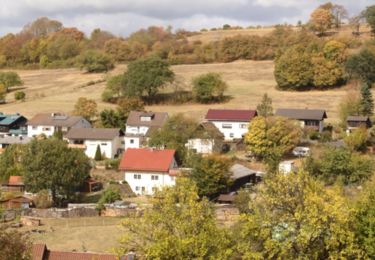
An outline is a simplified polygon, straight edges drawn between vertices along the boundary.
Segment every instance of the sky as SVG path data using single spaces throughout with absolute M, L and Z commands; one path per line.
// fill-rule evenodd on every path
M 224 24 L 237 25 L 245 27 L 252 25 L 268 25 L 288 23 L 295 24 L 300 20 L 304 22 L 308 21 L 310 13 L 318 6 L 328 1 L 314 0 L 0 0 L 0 35 L 19 32 L 23 26 L 39 17 L 45 16 L 61 21 L 65 27 L 76 27 L 87 34 L 97 27 L 111 32 L 119 36 L 126 36 L 135 31 L 152 25 L 161 26 L 171 26 L 176 29 L 198 30 L 205 28 L 220 27 Z M 368 6 L 374 4 L 375 0 L 337 0 L 332 3 L 344 5 L 352 16 L 357 14 Z

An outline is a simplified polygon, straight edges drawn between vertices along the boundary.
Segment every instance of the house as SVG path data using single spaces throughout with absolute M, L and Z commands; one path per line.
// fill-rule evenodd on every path
M 48 249 L 45 244 L 33 244 L 31 252 L 31 260 L 114 260 L 118 259 L 116 255 L 112 254 L 102 253 L 80 252 L 76 252 L 56 251 Z M 123 260 L 127 260 L 136 259 L 134 258 L 129 257 L 130 256 L 124 256 L 119 259 Z
M 291 119 L 300 121 L 301 125 L 301 127 L 306 128 L 310 128 L 318 131 L 321 132 L 323 131 L 324 123 L 324 119 L 326 119 L 327 115 L 325 110 L 313 109 L 309 109 L 305 108 L 307 109 L 277 109 L 275 115 L 278 116 L 285 117 Z
M 367 116 L 348 116 L 346 121 L 347 123 L 347 128 L 346 132 L 349 134 L 354 130 L 360 128 L 360 127 L 371 128 L 372 124 L 372 123 L 369 117 Z
M 83 149 L 86 155 L 90 158 L 94 159 L 96 152 L 99 146 L 102 155 L 106 158 L 110 158 L 112 159 L 118 156 L 124 150 L 124 146 L 123 141 L 124 133 L 120 129 L 116 128 L 71 128 L 67 133 L 64 138 L 64 139 L 68 141 L 68 146 L 72 148 L 78 148 Z
M 128 148 L 124 153 L 120 164 L 119 169 L 124 172 L 124 178 L 135 194 L 152 195 L 156 189 L 165 186 L 175 185 L 175 180 L 177 173 L 177 164 L 175 158 L 175 150 L 168 149 L 162 150 L 147 148 Z
M 6 135 L 4 136 L 0 136 L 0 150 L 7 148 L 9 145 L 18 144 L 25 144 L 29 143 L 32 139 L 32 138 L 25 136 L 10 136 Z
M 21 209 L 29 208 L 33 205 L 33 201 L 30 199 L 23 196 L 18 196 L 16 197 L 5 199 L 0 200 L 0 208 L 11 209 Z
M 154 131 L 162 127 L 168 118 L 168 113 L 160 112 L 149 112 L 131 111 L 129 115 L 126 123 L 125 140 L 125 149 L 132 148 L 139 148 L 145 146 L 147 139 L 151 134 Z
M 295 162 L 293 161 L 283 161 L 279 163 L 279 172 L 285 174 L 285 175 L 290 173 L 298 171 L 297 170 L 297 169 L 295 165 Z
M 38 136 L 43 134 L 48 137 L 52 136 L 58 132 L 62 132 L 63 134 L 67 133 L 70 129 L 75 128 L 92 128 L 91 124 L 84 118 L 80 116 L 70 116 L 59 113 L 42 113 L 35 115 L 32 119 L 28 121 L 27 126 L 28 137 L 33 137 Z
M 23 135 L 27 135 L 27 126 L 26 128 L 27 119 L 23 116 L 17 113 L 18 114 L 11 114 L 7 115 L 0 112 L 0 135 L 16 135 L 14 136 Z
M 236 139 L 242 139 L 244 135 L 248 132 L 249 123 L 258 113 L 254 110 L 229 110 L 209 109 L 206 115 L 205 120 L 214 124 L 219 130 L 223 134 L 226 141 L 232 141 Z
M 23 192 L 25 191 L 25 187 L 22 176 L 10 176 L 7 184 L 5 185 L 5 189 L 8 191 Z
M 198 153 L 205 154 L 210 154 L 214 152 L 218 153 L 222 151 L 223 142 L 224 140 L 224 136 L 217 128 L 213 123 L 209 122 L 204 122 L 199 125 L 192 138 L 189 139 L 185 146 L 190 150 L 192 150 Z

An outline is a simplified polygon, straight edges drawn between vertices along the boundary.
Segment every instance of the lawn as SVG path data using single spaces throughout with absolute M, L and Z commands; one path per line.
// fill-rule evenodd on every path
M 273 108 L 312 108 L 327 109 L 330 122 L 338 119 L 338 104 L 350 86 L 324 91 L 318 90 L 302 92 L 282 91 L 277 90 L 273 73 L 274 61 L 238 61 L 230 63 L 205 64 L 191 65 L 181 65 L 173 66 L 177 81 L 181 83 L 183 90 L 191 90 L 191 79 L 200 74 L 210 72 L 216 72 L 222 74 L 223 78 L 228 84 L 228 89 L 226 93 L 230 98 L 226 103 L 204 105 L 195 103 L 156 105 L 148 106 L 146 110 L 165 111 L 171 114 L 182 112 L 199 120 L 204 118 L 206 111 L 210 108 L 255 109 L 262 97 L 263 93 L 267 93 L 273 100 Z M 12 93 L 8 94 L 8 104 L 0 105 L 0 111 L 7 113 L 20 113 L 30 117 L 37 113 L 55 111 L 69 113 L 73 111 L 76 100 L 80 97 L 85 97 L 93 99 L 99 104 L 99 110 L 114 106 L 101 101 L 101 94 L 105 87 L 105 83 L 101 82 L 87 86 L 87 83 L 104 79 L 109 76 L 105 74 L 88 74 L 76 69 L 61 69 L 57 70 L 21 70 L 17 71 L 25 83 L 23 87 L 28 99 L 24 102 L 14 102 Z M 125 65 L 119 65 L 110 75 L 122 73 L 125 69 Z M 162 92 L 170 92 L 171 88 L 166 88 Z

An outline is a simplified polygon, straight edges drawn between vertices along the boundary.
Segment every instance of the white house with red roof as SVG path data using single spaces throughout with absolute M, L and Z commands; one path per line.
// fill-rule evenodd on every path
M 136 195 L 152 195 L 156 189 L 166 186 L 171 186 L 175 185 L 176 172 L 178 167 L 175 158 L 175 150 L 168 149 L 162 150 L 147 148 L 129 148 L 124 153 L 120 164 L 119 169 L 124 172 L 124 178 Z
M 242 139 L 244 135 L 248 132 L 249 123 L 257 114 L 257 110 L 240 110 L 218 109 L 209 109 L 206 115 L 205 120 L 214 124 L 219 131 L 223 134 L 226 141 L 232 141 L 236 139 Z

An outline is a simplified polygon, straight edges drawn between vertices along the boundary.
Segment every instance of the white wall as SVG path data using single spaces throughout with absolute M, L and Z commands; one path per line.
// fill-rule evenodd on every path
M 212 139 L 189 139 L 187 144 L 186 145 L 187 148 L 191 150 L 195 149 L 197 153 L 207 154 L 211 154 L 213 152 L 214 144 L 214 140 Z
M 122 142 L 121 144 L 122 137 L 116 137 L 112 140 L 84 140 L 83 145 L 86 147 L 84 151 L 87 156 L 92 159 L 94 159 L 96 153 L 97 147 L 99 144 L 102 155 L 104 154 L 106 158 L 113 159 L 115 158 L 115 156 L 119 150 L 120 149 L 124 149 Z M 69 144 L 74 144 L 74 140 L 68 140 Z
M 125 143 L 125 149 L 132 148 L 140 148 L 141 137 L 133 136 L 134 137 L 130 136 L 126 136 L 124 137 Z
M 153 188 L 161 188 L 165 186 L 171 186 L 175 185 L 175 178 L 177 177 L 167 175 L 169 173 L 151 172 L 136 172 L 128 171 L 130 172 L 125 171 L 124 176 L 125 180 L 129 185 L 135 194 L 139 195 L 143 194 L 144 195 L 151 195 L 154 193 Z M 134 175 L 140 176 L 140 179 L 135 178 Z M 157 176 L 157 180 L 151 178 Z
M 126 134 L 134 134 L 145 135 L 147 132 L 149 128 L 148 126 L 126 126 Z
M 241 139 L 243 135 L 245 135 L 248 131 L 249 122 L 240 122 L 220 121 L 211 121 L 218 129 L 223 135 L 224 133 L 224 137 L 226 141 L 230 141 L 234 139 Z M 229 125 L 232 127 L 230 128 L 223 128 L 223 125 Z
M 28 125 L 27 128 L 28 133 L 27 135 L 28 137 L 32 137 L 37 136 L 43 134 L 49 137 L 53 135 L 55 131 L 55 127 L 53 126 L 32 126 Z

